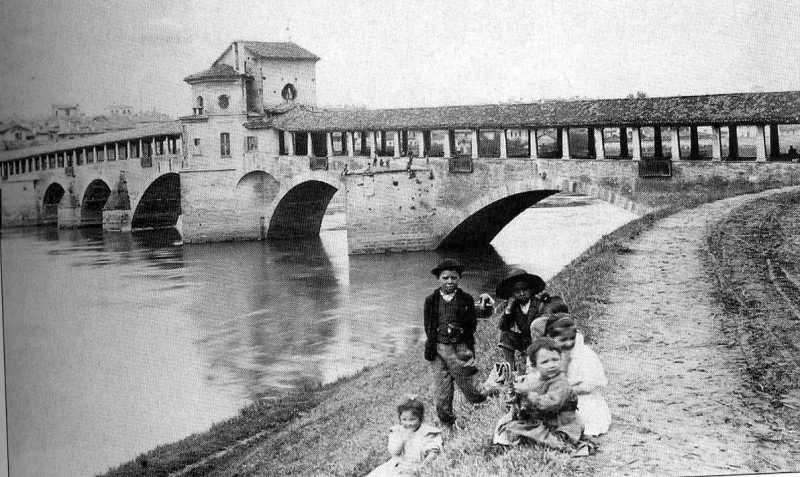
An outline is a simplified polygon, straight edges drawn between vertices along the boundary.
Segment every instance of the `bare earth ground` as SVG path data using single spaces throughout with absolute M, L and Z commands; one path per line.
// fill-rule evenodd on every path
M 723 218 L 735 207 L 749 200 L 775 193 L 767 192 L 719 201 L 681 212 L 660 221 L 630 244 L 631 253 L 621 258 L 605 312 L 596 322 L 597 338 L 593 346 L 604 363 L 609 380 L 606 396 L 614 419 L 610 434 L 600 439 L 601 451 L 597 457 L 596 470 L 605 474 L 626 475 L 656 474 L 660 475 L 741 473 L 753 471 L 796 470 L 800 467 L 800 456 L 795 448 L 787 443 L 769 443 L 770 427 L 756 409 L 748 409 L 745 403 L 741 354 L 720 335 L 719 326 L 722 309 L 712 299 L 712 284 L 700 254 L 707 225 Z

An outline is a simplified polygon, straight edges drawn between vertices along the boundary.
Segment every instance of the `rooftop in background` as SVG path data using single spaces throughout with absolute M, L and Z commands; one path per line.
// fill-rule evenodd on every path
M 248 41 L 239 41 L 237 42 L 252 52 L 255 56 L 266 59 L 281 59 L 310 60 L 317 61 L 321 58 L 292 42 L 270 42 Z
M 778 123 L 787 124 L 800 123 L 800 91 L 760 93 L 735 93 L 710 95 L 562 101 L 557 100 L 523 104 L 501 104 L 345 111 L 332 111 L 299 105 L 284 114 L 263 123 L 256 121 L 246 124 L 254 128 L 271 126 L 288 131 L 311 131 L 401 129 L 545 127 L 616 126 L 641 126 L 755 124 Z
M 179 122 L 173 120 L 172 122 L 150 125 L 137 128 L 98 134 L 92 136 L 55 142 L 39 146 L 0 152 L 0 161 L 10 160 L 67 150 L 77 149 L 94 145 L 148 137 L 181 134 L 181 126 Z

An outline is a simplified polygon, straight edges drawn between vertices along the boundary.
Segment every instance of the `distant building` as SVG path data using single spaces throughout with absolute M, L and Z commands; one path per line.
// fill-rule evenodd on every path
M 22 141 L 35 138 L 35 131 L 29 127 L 16 123 L 12 123 L 1 127 L 0 128 L 0 137 L 5 141 Z
M 75 117 L 79 115 L 79 104 L 52 104 L 51 107 L 54 117 L 58 119 L 61 118 L 66 118 Z
M 128 105 L 112 104 L 106 108 L 109 114 L 113 116 L 131 116 L 133 113 L 133 107 Z
M 15 149 L 28 146 L 33 139 L 35 139 L 36 135 L 35 131 L 30 127 L 14 122 L 12 123 L 0 126 L 0 138 L 2 141 L 2 149 Z

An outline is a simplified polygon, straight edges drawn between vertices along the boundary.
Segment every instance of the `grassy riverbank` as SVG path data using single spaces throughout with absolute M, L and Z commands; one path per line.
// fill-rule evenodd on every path
M 722 325 L 729 345 L 738 347 L 745 358 L 745 366 L 749 379 L 750 395 L 744 397 L 749 404 L 765 413 L 776 431 L 783 430 L 786 425 L 800 430 L 800 367 L 798 339 L 800 335 L 800 319 L 791 308 L 800 306 L 800 294 L 794 293 L 790 282 L 780 283 L 777 275 L 782 267 L 792 274 L 800 272 L 800 193 L 793 192 L 752 201 L 732 211 L 730 215 L 711 229 L 707 239 L 707 254 L 711 270 L 716 280 L 716 298 L 724 305 L 726 312 Z M 781 439 L 781 432 L 776 432 L 775 439 Z
M 251 405 L 236 417 L 212 427 L 208 432 L 157 448 L 109 472 L 110 476 L 165 475 L 198 462 L 244 439 L 265 431 L 262 437 L 220 459 L 212 459 L 187 475 L 362 475 L 386 459 L 385 442 L 387 428 L 395 422 L 394 405 L 402 395 L 414 393 L 424 397 L 428 411 L 432 410 L 428 389 L 430 379 L 428 365 L 423 359 L 421 346 L 337 383 L 317 390 L 288 395 L 273 403 Z M 669 206 L 629 223 L 603 238 L 551 279 L 548 289 L 566 298 L 590 342 L 593 334 L 593 324 L 608 296 L 608 284 L 616 269 L 618 256 L 629 252 L 628 243 L 656 221 L 680 209 L 725 197 L 763 189 L 748 183 L 726 183 L 689 191 L 682 197 L 658 196 L 656 185 L 648 190 L 651 202 Z M 491 455 L 488 438 L 504 406 L 496 399 L 477 407 L 464 403 L 457 392 L 456 408 L 462 430 L 449 438 L 443 455 L 426 471 L 428 475 L 514 475 L 591 474 L 595 466 L 593 458 L 576 460 L 555 452 L 533 449 L 515 449 L 501 455 Z M 496 329 L 493 319 L 480 322 L 477 336 L 479 365 L 487 370 L 499 356 L 495 347 Z

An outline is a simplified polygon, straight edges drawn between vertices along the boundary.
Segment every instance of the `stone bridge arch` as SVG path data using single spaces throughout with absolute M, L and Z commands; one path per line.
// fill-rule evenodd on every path
M 41 216 L 41 224 L 56 224 L 58 219 L 58 208 L 61 202 L 67 194 L 65 187 L 55 180 L 46 186 L 42 199 Z
M 547 197 L 560 192 L 558 189 L 537 189 L 534 184 L 519 182 L 506 184 L 480 196 L 465 207 L 457 210 L 450 210 L 446 216 L 448 220 L 444 223 L 440 237 L 436 242 L 435 248 L 456 249 L 466 249 L 484 246 L 490 242 L 505 226 L 526 209 Z
M 105 180 L 97 178 L 91 181 L 86 187 L 82 195 L 80 215 L 81 219 L 80 226 L 102 226 L 103 220 L 103 209 L 111 194 L 111 189 Z
M 274 207 L 271 212 L 267 234 L 267 238 L 274 239 L 283 239 L 318 235 L 323 218 L 330 202 L 335 194 L 342 186 L 338 176 L 321 171 L 314 173 L 294 177 L 281 186 L 281 190 L 274 203 Z
M 168 172 L 157 177 L 150 183 L 132 204 L 133 215 L 131 221 L 131 229 L 168 227 L 175 226 L 181 213 L 181 198 L 180 175 L 175 172 Z

